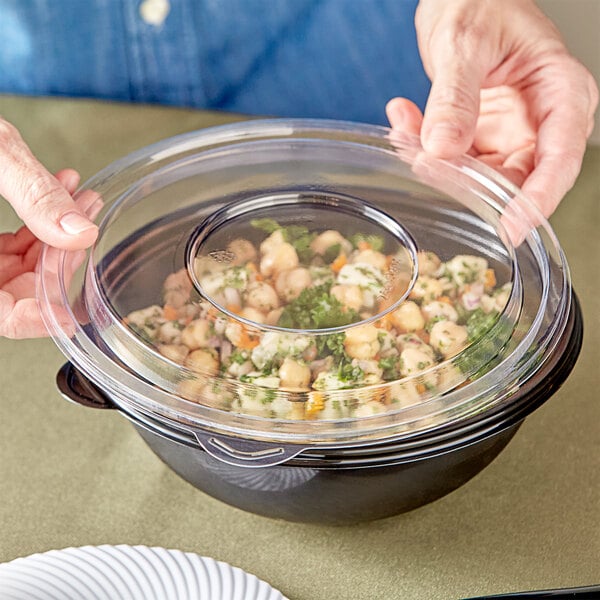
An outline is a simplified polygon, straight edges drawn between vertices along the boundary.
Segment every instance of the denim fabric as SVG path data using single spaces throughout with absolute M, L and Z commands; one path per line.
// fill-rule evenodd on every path
M 80 96 L 219 109 L 276 116 L 337 118 L 385 124 L 385 101 L 396 95 L 408 96 L 423 107 L 430 86 L 418 55 L 414 25 L 415 0 L 170 0 L 170 12 L 162 25 L 150 25 L 140 17 L 140 0 L 0 0 L 0 91 L 13 93 Z

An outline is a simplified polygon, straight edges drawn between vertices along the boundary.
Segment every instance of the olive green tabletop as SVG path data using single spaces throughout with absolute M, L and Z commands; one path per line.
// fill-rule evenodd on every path
M 390 519 L 349 527 L 329 527 L 281 522 L 245 513 L 208 497 L 179 478 L 155 456 L 125 419 L 111 411 L 94 411 L 66 403 L 55 390 L 55 373 L 65 360 L 51 340 L 12 341 L 0 338 L 0 561 L 60 547 L 107 544 L 139 544 L 186 550 L 227 562 L 263 578 L 293 600 L 372 600 L 376 599 L 447 600 L 508 591 L 600 583 L 600 148 L 589 148 L 578 182 L 551 219 L 570 263 L 575 288 L 582 303 L 585 322 L 585 344 L 576 367 L 565 385 L 526 421 L 510 444 L 490 466 L 460 489 L 427 506 Z M 236 120 L 234 115 L 167 108 L 57 99 L 1 98 L 0 114 L 15 124 L 40 160 L 52 171 L 68 166 L 78 169 L 85 179 L 116 158 L 155 141 L 178 133 Z M 0 203 L 0 230 L 13 230 L 19 223 L 8 204 Z

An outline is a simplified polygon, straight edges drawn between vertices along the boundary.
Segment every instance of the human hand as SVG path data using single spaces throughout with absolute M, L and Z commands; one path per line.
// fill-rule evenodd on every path
M 96 194 L 84 194 L 76 204 L 71 196 L 79 184 L 79 175 L 72 169 L 63 170 L 53 176 L 38 162 L 12 125 L 0 120 L 0 192 L 11 204 L 27 225 L 16 232 L 0 234 L 0 335 L 12 338 L 40 337 L 47 334 L 40 315 L 35 297 L 35 279 L 34 272 L 43 241 L 54 246 L 70 250 L 82 249 L 92 245 L 97 235 L 97 227 L 86 217 L 86 212 L 93 218 L 101 206 L 101 201 Z
M 424 116 L 416 105 L 404 98 L 394 98 L 386 107 L 388 118 L 393 128 L 420 135 L 423 146 L 428 153 L 441 158 L 452 158 L 466 152 L 496 168 L 520 187 L 547 218 L 573 184 L 580 170 L 587 139 L 593 130 L 593 116 L 598 104 L 598 89 L 590 73 L 569 54 L 556 29 L 531 0 L 421 0 L 415 18 L 420 52 L 432 85 Z

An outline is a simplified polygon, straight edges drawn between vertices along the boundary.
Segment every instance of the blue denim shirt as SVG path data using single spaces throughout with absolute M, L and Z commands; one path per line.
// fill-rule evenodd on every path
M 294 117 L 337 118 L 385 124 L 385 102 L 397 94 L 409 97 L 423 107 L 430 86 L 418 55 L 414 25 L 415 0 L 171 0 L 168 15 L 160 25 L 149 24 L 140 13 L 141 0 L 0 0 L 0 92 L 79 96 L 220 109 L 246 113 Z

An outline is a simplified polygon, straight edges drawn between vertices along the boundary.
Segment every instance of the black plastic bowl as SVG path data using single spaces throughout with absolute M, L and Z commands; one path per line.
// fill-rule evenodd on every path
M 83 377 L 70 363 L 65 364 L 57 376 L 58 389 L 68 399 L 85 406 L 117 410 L 130 420 L 151 449 L 170 467 L 184 479 L 200 490 L 231 505 L 261 515 L 295 521 L 342 525 L 388 517 L 419 507 L 443 496 L 464 484 L 488 465 L 510 441 L 526 417 L 553 395 L 574 368 L 582 343 L 583 327 L 581 310 L 574 295 L 570 314 L 563 336 L 554 352 L 535 375 L 524 383 L 508 403 L 462 421 L 404 440 L 400 439 L 375 447 L 309 450 L 282 464 L 261 468 L 249 468 L 222 462 L 200 447 L 194 434 L 173 422 L 160 421 L 119 407 L 97 386 Z

